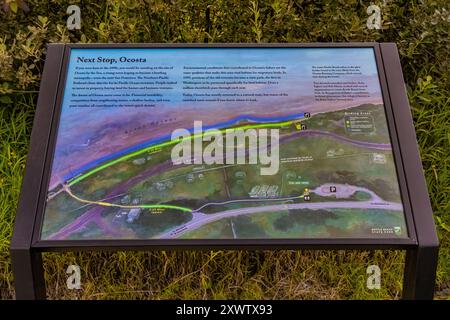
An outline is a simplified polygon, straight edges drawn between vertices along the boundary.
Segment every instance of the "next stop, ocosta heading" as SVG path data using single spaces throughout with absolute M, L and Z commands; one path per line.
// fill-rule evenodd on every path
M 82 57 L 78 56 L 76 60 L 77 63 L 104 63 L 115 64 L 120 62 L 123 63 L 144 63 L 147 61 L 146 58 L 132 58 L 128 57 L 112 58 L 102 57 L 100 56 L 96 58 L 90 58 Z

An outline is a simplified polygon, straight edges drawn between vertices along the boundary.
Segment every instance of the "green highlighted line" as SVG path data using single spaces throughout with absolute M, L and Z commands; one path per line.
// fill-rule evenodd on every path
M 179 210 L 184 212 L 188 212 L 188 213 L 192 212 L 192 210 L 188 208 L 184 207 L 177 206 L 171 205 L 147 205 L 143 204 L 145 205 L 139 205 L 140 208 L 157 208 L 172 209 Z
M 197 137 L 202 137 L 209 134 L 207 131 L 204 133 L 189 136 L 182 139 L 178 139 L 165 142 L 150 146 L 123 156 L 99 166 L 93 169 L 86 173 L 72 179 L 67 182 L 68 186 L 72 186 L 97 172 L 138 155 L 146 152 L 153 149 L 164 147 L 175 144 L 179 143 L 186 140 L 193 139 Z M 263 124 L 249 125 L 245 125 L 240 127 L 214 130 L 216 132 L 218 131 L 222 133 L 232 130 L 236 130 L 255 129 L 261 128 L 280 127 L 289 125 L 299 120 L 292 120 L 288 121 Z

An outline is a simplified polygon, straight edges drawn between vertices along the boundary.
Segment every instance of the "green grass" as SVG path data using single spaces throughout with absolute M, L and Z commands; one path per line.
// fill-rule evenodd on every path
M 29 0 L 30 13 L 0 13 L 0 173 L 0 298 L 9 299 L 14 297 L 9 250 L 13 222 L 19 195 L 44 57 L 45 42 L 222 42 L 305 42 L 328 41 L 375 41 L 396 42 L 399 48 L 419 145 L 441 245 L 436 291 L 438 298 L 450 298 L 450 129 L 448 25 L 449 3 L 445 0 L 378 2 L 382 8 L 383 30 L 368 30 L 366 26 L 368 1 L 290 1 L 278 0 L 249 2 L 236 0 L 198 1 L 181 0 L 174 3 L 160 0 L 140 0 L 89 2 L 58 0 L 45 2 Z M 187 252 L 49 253 L 44 255 L 48 294 L 50 299 L 69 299 L 73 298 L 96 299 L 140 298 L 151 299 L 195 298 L 202 299 L 210 298 L 349 299 L 394 299 L 400 297 L 403 259 L 403 252 L 309 251 L 281 251 L 269 252 L 237 251 Z M 65 27 L 65 9 L 72 3 L 80 3 L 82 15 L 82 30 L 69 32 Z M 66 267 L 77 263 L 82 269 L 82 291 L 66 290 Z M 366 290 L 366 267 L 371 264 L 378 264 L 382 271 L 382 290 Z M 209 4 L 210 20 L 206 19 L 206 8 Z
M 30 96 L 22 96 L 15 109 L 0 109 L 0 144 L 1 148 L 0 159 L 0 258 L 0 298 L 6 298 L 11 297 L 13 292 L 12 285 L 11 265 L 9 258 L 9 245 L 12 234 L 14 215 L 18 201 L 21 185 L 22 176 L 25 166 L 26 156 L 28 145 L 28 137 L 30 133 L 32 124 L 33 110 L 31 106 L 34 102 Z

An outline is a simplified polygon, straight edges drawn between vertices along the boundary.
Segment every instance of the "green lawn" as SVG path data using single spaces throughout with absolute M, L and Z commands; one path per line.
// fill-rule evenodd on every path
M 45 44 L 51 42 L 299 42 L 362 41 L 394 42 L 398 45 L 423 163 L 441 244 L 436 297 L 449 299 L 450 293 L 450 169 L 449 38 L 450 9 L 448 0 L 400 1 L 373 1 L 381 6 L 382 30 L 368 30 L 366 26 L 368 1 L 352 0 L 347 1 L 277 0 L 251 2 L 234 0 L 194 1 L 131 0 L 127 1 L 81 1 L 57 0 L 51 1 L 25 0 L 31 11 L 5 12 L 0 8 L 0 286 L 0 299 L 10 299 L 14 297 L 9 250 L 12 229 L 26 157 L 44 57 Z M 88 299 L 144 298 L 153 299 L 177 298 L 280 299 L 358 299 L 399 298 L 401 292 L 403 253 L 398 251 L 388 252 L 324 251 L 283 251 L 269 252 L 237 251 L 187 252 L 112 253 L 51 253 L 44 255 L 48 294 L 51 299 L 83 298 Z M 82 30 L 68 31 L 65 26 L 68 4 L 80 4 L 82 17 Z M 82 290 L 67 290 L 65 269 L 71 264 L 78 264 L 82 271 Z M 366 267 L 377 263 L 382 271 L 382 290 L 366 289 Z

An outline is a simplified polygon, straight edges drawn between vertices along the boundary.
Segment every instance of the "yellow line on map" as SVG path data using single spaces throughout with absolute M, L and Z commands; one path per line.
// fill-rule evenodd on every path
M 123 205 L 111 203 L 100 201 L 95 201 L 83 199 L 73 193 L 67 185 L 65 187 L 64 185 L 64 190 L 72 197 L 78 201 L 84 203 L 88 204 L 92 204 L 109 207 L 115 207 L 128 209 L 143 208 L 157 208 L 170 209 L 179 210 L 185 212 L 193 212 L 190 208 L 172 205 L 154 204 L 131 205 Z

